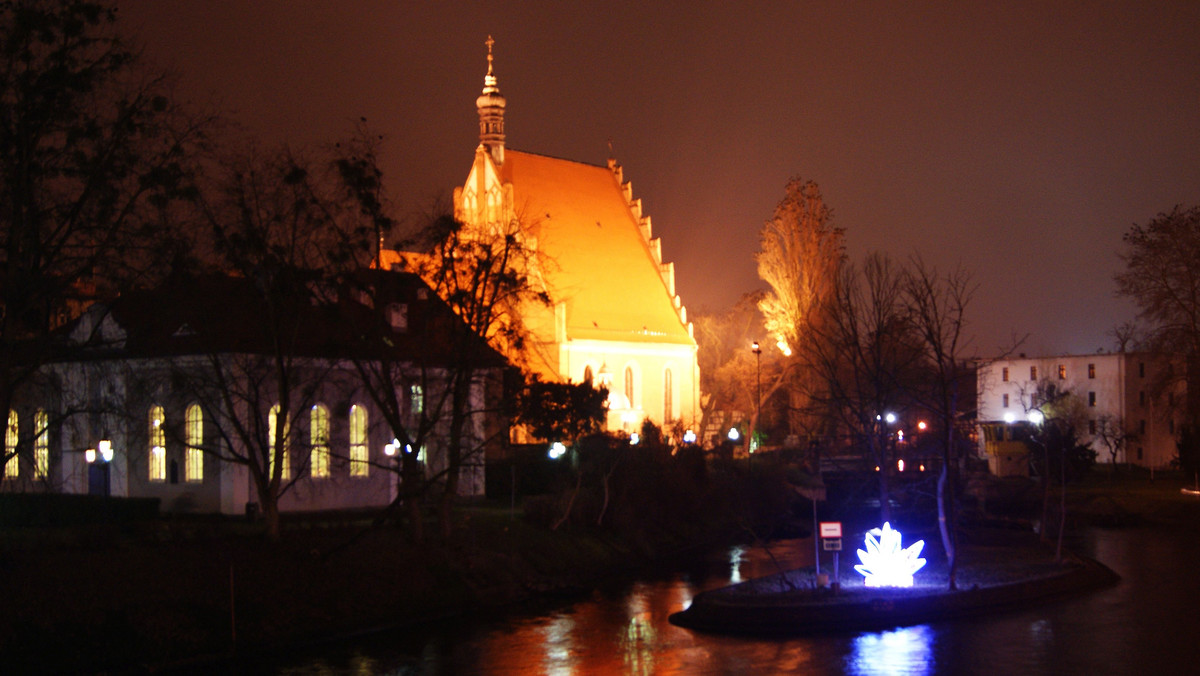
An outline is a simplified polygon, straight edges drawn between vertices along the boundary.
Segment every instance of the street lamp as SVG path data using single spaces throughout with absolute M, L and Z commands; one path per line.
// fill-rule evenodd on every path
M 756 407 L 754 424 L 750 441 L 749 449 L 752 454 L 760 437 L 758 430 L 760 422 L 759 420 L 761 413 L 761 348 L 758 341 L 752 341 L 752 350 L 756 359 Z

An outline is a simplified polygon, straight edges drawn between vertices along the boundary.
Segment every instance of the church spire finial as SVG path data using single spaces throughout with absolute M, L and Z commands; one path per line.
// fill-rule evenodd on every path
M 477 109 L 480 121 L 480 141 L 488 150 L 497 165 L 502 165 L 504 160 L 504 113 L 506 101 L 500 91 L 494 71 L 493 37 L 489 35 L 486 41 L 488 66 L 481 95 L 477 99 Z

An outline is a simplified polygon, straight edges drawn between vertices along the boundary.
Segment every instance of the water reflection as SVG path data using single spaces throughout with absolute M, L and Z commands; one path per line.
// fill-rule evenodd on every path
M 1178 638 L 1200 630 L 1194 603 L 1200 596 L 1200 582 L 1192 571 L 1200 557 L 1200 541 L 1194 533 L 1148 530 L 1092 531 L 1076 547 L 1110 564 L 1125 580 L 1117 587 L 1021 611 L 878 632 L 833 634 L 782 639 L 759 639 L 698 633 L 670 625 L 667 616 L 686 607 L 700 591 L 777 572 L 776 563 L 759 547 L 733 548 L 696 561 L 681 571 L 646 576 L 639 582 L 602 588 L 586 598 L 494 621 L 461 619 L 422 633 L 410 630 L 378 636 L 317 655 L 297 656 L 292 665 L 273 669 L 276 673 L 319 674 L 544 674 L 548 676 L 603 674 L 715 674 L 756 673 L 853 674 L 1133 674 L 1190 672 L 1195 644 Z M 812 566 L 812 541 L 780 543 L 771 551 L 784 569 Z
M 544 652 L 542 665 L 547 676 L 568 676 L 572 673 L 571 666 L 572 645 L 574 626 L 574 620 L 568 615 L 557 614 L 544 625 L 536 628 L 541 635 L 541 642 Z
M 853 638 L 852 651 L 846 662 L 847 673 L 864 675 L 887 674 L 928 674 L 934 671 L 933 649 L 934 632 L 927 624 L 882 632 L 863 633 Z

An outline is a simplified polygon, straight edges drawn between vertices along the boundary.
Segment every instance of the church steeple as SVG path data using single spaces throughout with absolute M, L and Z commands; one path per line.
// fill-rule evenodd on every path
M 489 34 L 486 44 L 488 49 L 488 68 L 482 93 L 477 99 L 476 103 L 480 121 L 480 143 L 487 148 L 497 166 L 503 164 L 505 143 L 504 122 L 505 98 L 500 92 L 494 72 L 493 59 L 493 49 L 494 41 Z

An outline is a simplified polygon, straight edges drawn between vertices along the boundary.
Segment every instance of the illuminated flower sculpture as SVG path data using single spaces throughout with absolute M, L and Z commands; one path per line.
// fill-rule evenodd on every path
M 865 577 L 864 584 L 868 587 L 911 587 L 913 583 L 913 574 L 925 565 L 926 559 L 918 558 L 923 548 L 924 541 L 918 541 L 906 549 L 901 546 L 902 533 L 891 528 L 889 523 L 885 523 L 882 528 L 873 529 L 868 532 L 865 539 L 866 550 L 858 549 L 858 555 L 863 564 L 854 566 L 856 570 Z

